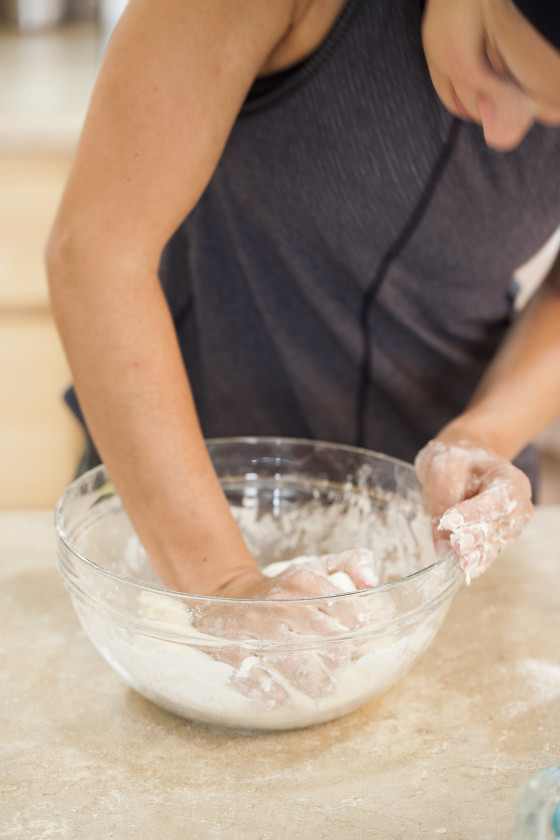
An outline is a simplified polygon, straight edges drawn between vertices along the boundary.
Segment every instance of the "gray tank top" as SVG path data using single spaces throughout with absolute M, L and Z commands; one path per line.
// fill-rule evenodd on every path
M 205 435 L 286 435 L 362 445 L 409 461 L 440 428 L 463 409 L 513 318 L 513 271 L 539 249 L 560 222 L 560 130 L 535 127 L 516 150 L 502 154 L 486 148 L 480 127 L 455 120 L 443 107 L 432 87 L 420 39 L 422 4 L 416 0 L 350 0 L 326 40 L 312 56 L 273 86 L 248 98 L 234 126 L 220 164 L 197 206 L 164 249 L 160 270 Z

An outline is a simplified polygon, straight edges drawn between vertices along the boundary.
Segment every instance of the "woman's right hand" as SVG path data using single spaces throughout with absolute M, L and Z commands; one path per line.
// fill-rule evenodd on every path
M 267 577 L 257 569 L 239 574 L 214 594 L 225 599 L 237 598 L 234 606 L 227 600 L 198 608 L 194 626 L 201 632 L 230 640 L 232 644 L 221 651 L 218 658 L 232 666 L 231 686 L 255 702 L 270 707 L 282 706 L 288 699 L 287 684 L 315 699 L 328 695 L 335 689 L 337 677 L 336 672 L 350 663 L 350 653 L 347 647 L 334 644 L 324 648 L 322 652 L 309 651 L 308 644 L 298 651 L 298 642 L 311 637 L 323 640 L 354 630 L 366 621 L 367 617 L 356 604 L 334 597 L 345 591 L 334 576 L 344 574 L 356 591 L 379 584 L 379 565 L 372 552 L 364 549 L 353 549 L 340 554 L 326 555 L 291 565 L 275 577 Z M 276 653 L 272 644 L 269 653 L 259 653 L 258 657 L 249 655 L 241 642 L 247 638 L 267 642 L 281 642 L 286 648 Z M 323 598 L 295 604 L 293 600 Z M 238 599 L 248 599 L 242 611 Z

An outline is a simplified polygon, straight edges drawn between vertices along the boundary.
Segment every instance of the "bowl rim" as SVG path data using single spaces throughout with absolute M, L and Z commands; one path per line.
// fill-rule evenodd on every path
M 54 521 L 56 537 L 73 556 L 104 576 L 136 588 L 176 599 L 195 599 L 207 602 L 269 605 L 274 604 L 321 603 L 338 599 L 369 595 L 403 585 L 426 574 L 435 568 L 449 564 L 455 565 L 459 572 L 459 557 L 451 547 L 447 554 L 425 567 L 401 578 L 356 591 L 336 593 L 329 595 L 287 599 L 262 599 L 238 598 L 198 594 L 175 590 L 136 580 L 120 573 L 107 569 L 85 556 L 72 545 L 60 523 L 63 507 L 68 496 L 89 476 L 105 471 L 108 483 L 112 483 L 105 464 L 101 463 L 73 480 L 59 498 L 54 511 Z M 413 465 L 403 460 L 362 447 L 304 438 L 277 436 L 226 436 L 213 438 L 205 438 L 205 444 L 244 444 L 273 443 L 277 445 L 286 444 L 303 444 L 325 449 L 332 449 L 357 453 L 363 452 L 380 460 L 392 463 L 414 472 Z M 114 495 L 119 496 L 115 488 Z

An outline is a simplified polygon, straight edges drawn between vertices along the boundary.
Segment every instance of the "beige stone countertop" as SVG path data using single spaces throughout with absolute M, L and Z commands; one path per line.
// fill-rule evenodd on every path
M 524 778 L 560 760 L 560 507 L 542 507 L 520 540 L 482 578 L 459 591 L 438 637 L 408 675 L 383 696 L 344 718 L 306 730 L 253 735 L 209 728 L 181 719 L 155 706 L 135 692 L 103 661 L 82 631 L 56 570 L 51 512 L 0 513 L 0 610 L 2 630 L 0 657 L 0 838 L 104 838 L 216 840 L 317 840 L 321 838 L 399 840 L 510 840 L 512 833 L 516 791 Z

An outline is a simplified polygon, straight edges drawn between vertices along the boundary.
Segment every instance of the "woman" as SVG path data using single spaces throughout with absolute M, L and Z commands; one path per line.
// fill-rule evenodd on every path
M 203 435 L 279 434 L 355 443 L 411 460 L 420 448 L 416 468 L 431 497 L 436 535 L 454 544 L 469 575 L 477 575 L 531 517 L 530 486 L 526 474 L 509 463 L 560 410 L 560 269 L 557 264 L 538 296 L 513 329 L 513 271 L 544 243 L 560 222 L 558 167 L 560 157 L 560 25 L 554 0 L 427 0 L 294 0 L 131 0 L 107 50 L 47 252 L 52 301 L 87 425 L 153 564 L 168 586 L 191 592 L 240 597 L 294 597 L 326 592 L 324 571 L 267 580 L 259 571 L 234 524 L 203 444 Z M 531 455 L 520 462 L 531 473 Z

